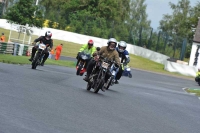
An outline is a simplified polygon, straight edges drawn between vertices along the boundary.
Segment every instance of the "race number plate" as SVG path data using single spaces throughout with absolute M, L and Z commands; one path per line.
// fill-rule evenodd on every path
M 107 69 L 109 65 L 108 63 L 104 62 L 103 61 L 102 66 L 103 68 Z
M 46 47 L 46 45 L 45 45 L 41 43 L 40 45 L 39 43 L 39 49 L 40 49 L 44 50 Z

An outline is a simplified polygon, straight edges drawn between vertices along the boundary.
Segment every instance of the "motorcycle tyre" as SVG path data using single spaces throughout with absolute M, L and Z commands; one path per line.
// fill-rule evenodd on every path
M 78 62 L 82 64 L 79 65 L 78 63 L 78 68 L 76 72 L 76 75 L 81 75 L 81 72 L 80 74 L 82 67 L 83 69 L 83 64 L 80 62 Z
M 36 69 L 37 65 L 38 65 L 37 62 L 39 58 L 40 54 L 38 53 L 37 53 L 35 58 L 34 59 L 32 63 L 32 69 Z
M 102 83 L 103 83 L 102 79 L 99 80 L 98 79 L 94 87 L 94 93 L 98 93 L 98 91 L 99 91 L 101 87 L 103 87 Z
M 88 82 L 87 85 L 86 89 L 89 91 L 91 90 L 91 86 Z
M 132 78 L 132 74 L 130 72 L 128 75 L 129 78 Z

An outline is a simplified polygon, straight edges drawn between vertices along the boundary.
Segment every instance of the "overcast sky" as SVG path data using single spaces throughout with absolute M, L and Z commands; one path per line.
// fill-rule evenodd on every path
M 146 0 L 147 8 L 148 20 L 151 20 L 151 27 L 154 27 L 152 28 L 157 29 L 158 25 L 159 27 L 159 22 L 163 17 L 162 18 L 163 14 L 172 14 L 172 11 L 169 6 L 169 2 L 171 2 L 175 4 L 177 4 L 179 0 Z M 200 0 L 190 0 L 190 5 L 193 6 L 199 1 L 200 1 Z

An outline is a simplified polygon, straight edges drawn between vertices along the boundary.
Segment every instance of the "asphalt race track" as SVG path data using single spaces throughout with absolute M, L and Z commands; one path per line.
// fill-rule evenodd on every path
M 39 66 L 37 70 L 32 70 L 30 65 L 26 65 L 22 66 L 9 64 L 0 63 L 0 133 L 200 133 L 200 100 L 195 96 L 185 93 L 182 88 L 187 87 L 200 88 L 194 81 L 190 80 L 167 76 L 146 72 L 136 70 L 132 70 L 133 78 L 122 77 L 118 85 L 112 86 L 109 91 L 104 92 L 100 91 L 97 95 L 91 91 L 86 91 L 86 82 L 82 81 L 83 77 L 75 76 L 75 69 L 71 68 L 47 65 L 43 67 Z

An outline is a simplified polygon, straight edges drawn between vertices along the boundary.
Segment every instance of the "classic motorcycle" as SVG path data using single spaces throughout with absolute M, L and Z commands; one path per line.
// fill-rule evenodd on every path
M 195 80 L 198 84 L 200 87 L 200 77 L 195 77 Z
M 108 90 L 110 86 L 114 85 L 115 83 L 115 75 L 117 72 L 118 67 L 116 66 L 115 62 L 112 62 L 110 69 L 111 74 L 112 74 L 108 80 L 104 85 L 104 89 Z
M 124 65 L 124 70 L 122 74 L 122 76 L 126 76 L 130 78 L 132 78 L 131 69 L 127 64 L 125 67 Z
M 41 64 L 42 59 L 44 55 L 44 50 L 47 48 L 45 44 L 41 43 L 38 45 L 38 48 L 37 53 L 36 53 L 34 58 L 32 62 L 32 69 L 36 69 L 37 66 Z
M 77 72 L 76 70 L 76 75 L 78 75 L 82 76 L 86 70 L 85 66 L 87 61 L 91 59 L 91 57 L 90 53 L 81 52 L 79 55 L 79 59 L 76 67 Z
M 91 90 L 92 87 L 94 89 L 94 93 L 98 93 L 100 89 L 103 91 L 104 91 L 103 84 L 104 86 L 106 73 L 110 71 L 109 69 L 110 63 L 111 62 L 106 59 L 102 59 L 98 57 L 96 58 L 99 58 L 99 61 L 97 61 L 95 66 L 92 71 L 92 72 L 89 77 L 89 82 L 88 80 L 87 88 L 85 89 L 90 90 Z

